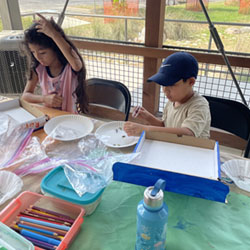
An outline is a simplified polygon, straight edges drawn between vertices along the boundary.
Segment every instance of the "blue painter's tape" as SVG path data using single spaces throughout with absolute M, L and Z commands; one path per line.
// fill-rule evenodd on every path
M 144 130 L 141 134 L 141 135 L 133 151 L 133 153 L 137 152 L 137 150 L 139 146 L 142 142 L 142 140 L 145 134 L 145 132 Z
M 217 153 L 217 157 L 218 171 L 218 176 L 220 180 L 221 178 L 221 168 L 220 155 L 219 144 L 217 140 L 216 143 Z
M 203 178 L 189 175 L 182 174 L 174 172 L 160 170 L 136 165 L 118 162 L 113 165 L 113 179 L 119 181 L 140 185 L 145 186 L 153 186 L 158 179 L 160 178 L 166 181 L 166 185 L 165 190 L 173 192 L 192 196 L 206 199 L 221 202 L 225 202 L 227 194 L 229 193 L 229 187 L 221 182 L 220 181 Z

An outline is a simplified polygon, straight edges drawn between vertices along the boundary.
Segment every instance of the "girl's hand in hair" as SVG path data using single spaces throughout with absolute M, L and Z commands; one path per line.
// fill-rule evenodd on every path
M 37 25 L 36 28 L 37 26 L 37 31 L 40 32 L 41 32 L 50 37 L 54 37 L 53 36 L 55 33 L 56 32 L 54 27 L 53 26 L 51 22 L 42 15 L 38 13 L 36 13 L 40 18 L 40 19 L 35 21 Z M 52 16 L 51 19 L 53 19 Z
M 44 96 L 44 102 L 45 106 L 53 108 L 61 108 L 62 104 L 62 97 L 56 94 L 52 94 Z

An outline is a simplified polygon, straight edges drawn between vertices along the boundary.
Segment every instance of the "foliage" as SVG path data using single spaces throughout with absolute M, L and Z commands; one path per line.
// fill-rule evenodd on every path
M 65 30 L 65 32 L 69 35 L 79 36 L 86 37 L 103 39 L 114 40 L 124 41 L 125 39 L 125 24 L 124 20 L 117 20 L 113 22 L 107 22 L 107 20 L 98 18 L 88 18 L 89 24 L 79 26 Z M 144 25 L 144 22 L 136 20 L 128 20 L 127 27 L 127 39 L 131 41 L 136 37 L 137 37 L 139 32 L 143 29 Z
M 250 15 L 247 15 L 239 14 L 239 7 L 237 6 L 225 6 L 224 1 L 220 2 L 209 2 L 208 10 L 207 11 L 211 21 L 216 22 L 231 22 L 246 23 L 250 23 Z M 166 9 L 166 18 L 168 18 L 168 15 L 174 16 L 176 13 L 179 17 L 179 15 L 198 21 L 206 21 L 206 18 L 203 12 L 189 11 L 185 9 L 186 4 L 179 4 L 181 5 L 167 6 Z
M 203 12 L 191 11 L 186 10 L 186 4 L 177 4 L 179 5 L 166 6 L 165 19 L 199 21 L 204 21 L 205 24 L 184 23 L 172 22 L 165 22 L 164 29 L 164 44 L 168 45 L 177 46 L 199 48 L 208 48 L 210 34 L 206 18 Z M 144 20 L 127 20 L 127 34 L 125 34 L 125 20 L 116 19 L 115 21 L 111 21 L 106 18 L 83 17 L 77 16 L 73 17 L 89 22 L 89 24 L 81 25 L 72 27 L 64 30 L 67 34 L 77 36 L 113 40 L 125 41 L 127 36 L 127 41 L 144 42 Z M 215 24 L 215 25 L 226 50 L 231 51 L 246 52 L 250 52 L 250 39 L 248 27 L 230 26 L 224 26 Z M 246 23 L 250 23 L 250 15 L 244 15 L 239 13 L 239 6 L 234 4 L 230 5 L 228 0 L 225 2 L 209 2 L 208 9 L 207 11 L 212 22 L 225 22 Z M 103 6 L 98 4 L 94 6 L 93 5 L 81 5 L 76 7 L 80 9 L 85 13 L 103 14 L 104 10 Z M 22 17 L 22 22 L 24 30 L 32 24 L 32 17 Z M 145 16 L 145 8 L 140 8 L 139 11 L 138 16 L 143 17 Z M 0 32 L 2 29 L 2 24 L 0 18 Z M 216 49 L 214 43 L 212 42 L 212 49 Z
M 166 6 L 166 18 L 180 20 L 204 21 L 206 24 L 194 24 L 190 23 L 188 24 L 179 23 L 180 25 L 175 27 L 178 23 L 170 22 L 165 24 L 169 33 L 164 40 L 164 44 L 168 45 L 207 49 L 209 46 L 209 39 L 210 35 L 209 26 L 203 12 L 189 11 L 185 10 L 185 4 L 180 5 L 170 6 Z M 224 45 L 225 51 L 250 52 L 250 28 L 237 26 L 225 26 L 214 24 Z M 240 7 L 236 6 L 225 6 L 223 2 L 210 2 L 208 8 L 208 14 L 212 22 L 221 22 L 250 23 L 250 15 L 243 15 L 238 13 Z M 217 50 L 217 49 L 213 41 L 210 48 Z
M 194 26 L 192 24 L 188 23 L 168 22 L 166 22 L 164 26 L 164 40 L 168 39 L 175 40 L 180 40 L 191 39 L 191 38 L 193 35 L 194 29 L 193 31 Z M 192 17 L 187 16 L 183 16 L 183 13 L 180 13 L 168 12 L 166 19 L 174 19 L 181 20 L 183 19 L 188 20 L 192 20 Z
M 32 25 L 33 19 L 32 17 L 23 17 L 22 20 L 23 29 L 25 30 L 26 29 L 29 27 L 30 27 L 31 23 Z

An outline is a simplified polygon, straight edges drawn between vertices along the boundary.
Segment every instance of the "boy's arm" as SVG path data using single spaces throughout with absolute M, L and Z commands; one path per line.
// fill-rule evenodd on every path
M 38 25 L 37 24 L 38 30 L 38 31 L 43 33 L 52 38 L 59 48 L 71 66 L 73 70 L 77 72 L 78 71 L 83 67 L 82 63 L 78 55 L 77 54 L 67 41 L 63 38 L 59 32 L 57 32 L 50 22 L 43 16 L 42 15 L 37 13 L 37 14 L 41 19 L 37 21 Z
M 156 126 L 144 125 L 136 123 L 130 122 L 126 122 L 124 125 L 124 129 L 128 136 L 139 136 L 142 132 L 143 131 L 150 132 L 148 131 L 162 132 L 171 133 L 179 135 L 185 135 L 194 136 L 194 134 L 190 129 L 186 128 L 176 128 L 164 127 Z
M 182 135 L 195 136 L 193 132 L 188 128 L 183 127 L 181 128 L 177 128 L 163 127 L 149 126 L 145 126 L 147 127 L 143 130 L 147 131 L 145 132 L 149 131 L 164 132 L 180 135 Z

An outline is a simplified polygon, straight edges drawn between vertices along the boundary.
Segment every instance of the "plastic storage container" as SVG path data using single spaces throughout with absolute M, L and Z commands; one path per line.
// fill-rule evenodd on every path
M 105 189 L 102 189 L 95 193 L 94 194 L 90 193 L 86 193 L 81 197 L 77 194 L 70 183 L 65 175 L 63 167 L 59 166 L 48 173 L 43 179 L 41 183 L 41 189 L 44 194 L 59 198 L 82 206 L 83 207 L 85 211 L 85 215 L 89 215 L 93 213 L 100 202 L 101 200 L 101 196 L 104 190 Z
M 0 212 L 0 221 L 6 225 L 9 226 L 15 221 L 18 214 L 33 205 L 46 208 L 51 210 L 55 212 L 61 213 L 69 216 L 74 219 L 74 222 L 69 230 L 60 244 L 55 250 L 63 250 L 67 248 L 72 240 L 76 235 L 80 229 L 81 225 L 83 222 L 84 209 L 80 206 L 75 205 L 62 200 L 50 197 L 27 191 L 23 192 L 7 206 Z M 25 249 L 29 250 L 29 248 L 18 248 L 21 249 Z M 35 249 L 40 249 L 38 248 L 35 247 Z
M 0 249 L 3 250 L 7 249 L 8 250 L 17 250 L 22 249 L 29 250 L 33 250 L 35 249 L 33 244 L 29 241 L 27 240 L 19 234 L 15 232 L 15 231 L 11 229 L 6 225 L 1 222 L 0 223 Z

